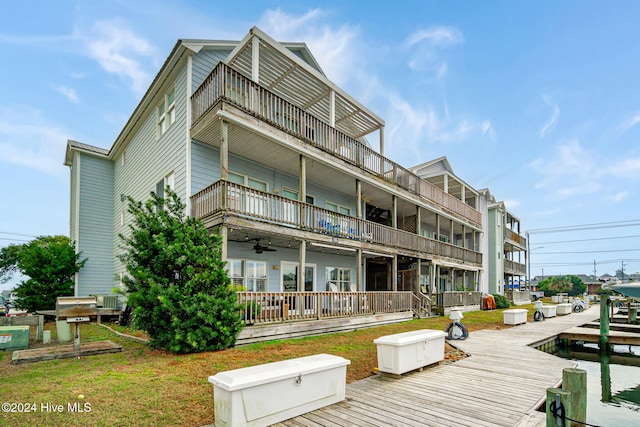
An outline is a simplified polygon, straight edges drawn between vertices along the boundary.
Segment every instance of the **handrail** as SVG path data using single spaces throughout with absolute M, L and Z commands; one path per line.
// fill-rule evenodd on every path
M 426 313 L 428 317 L 431 313 L 431 308 L 432 300 L 425 294 L 421 292 L 413 293 L 413 310 L 415 315 L 420 318 Z
M 444 208 L 453 215 L 459 215 L 478 225 L 481 225 L 481 213 L 463 201 L 449 194 L 405 168 L 381 155 L 363 143 L 331 126 L 320 119 L 268 90 L 221 61 L 192 95 L 192 127 L 196 125 L 216 104 L 221 98 L 246 111 L 328 153 L 358 167 L 358 168 L 394 184 Z
M 412 311 L 412 292 L 405 291 L 401 292 L 381 291 L 367 292 L 326 292 L 237 292 L 238 303 L 242 309 L 243 321 L 247 325 L 274 323 L 301 320 L 314 320 L 350 316 L 371 315 L 381 313 L 390 313 Z
M 299 201 L 261 191 L 224 180 L 220 180 L 191 197 L 192 207 L 192 216 L 202 219 L 221 212 L 233 213 L 258 220 L 265 221 L 316 233 L 399 248 L 417 251 L 477 264 L 482 264 L 482 254 L 471 250 L 370 221 L 341 214 Z

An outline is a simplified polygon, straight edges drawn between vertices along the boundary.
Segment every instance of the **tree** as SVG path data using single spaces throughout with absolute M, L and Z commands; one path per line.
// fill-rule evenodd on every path
M 242 327 L 237 297 L 224 268 L 225 264 L 221 259 L 221 241 L 218 235 L 210 235 L 202 221 L 184 215 L 185 207 L 177 195 L 167 188 L 165 200 L 153 193 L 144 205 L 128 197 L 128 210 L 134 217 L 129 236 L 120 235 L 127 251 L 118 258 L 126 265 L 127 274 L 123 279 L 129 304 L 133 309 L 134 325 L 148 333 L 152 347 L 167 349 L 175 353 L 188 353 L 222 349 L 234 345 L 236 338 Z
M 19 272 L 29 277 L 26 281 L 21 282 L 15 290 L 18 306 L 28 311 L 45 310 L 55 309 L 56 301 L 59 296 L 66 296 L 73 295 L 74 275 L 83 267 L 88 259 L 80 260 L 81 253 L 76 253 L 74 245 L 67 236 L 41 236 L 30 242 L 20 245 L 11 244 L 0 251 L 0 282 L 6 282 L 12 278 L 14 274 Z
M 561 293 L 566 293 L 571 296 L 575 296 L 583 294 L 586 290 L 586 286 L 579 277 L 572 275 L 566 276 L 553 276 L 546 279 L 539 283 L 538 286 L 539 290 L 543 291 L 548 295 L 552 296 Z

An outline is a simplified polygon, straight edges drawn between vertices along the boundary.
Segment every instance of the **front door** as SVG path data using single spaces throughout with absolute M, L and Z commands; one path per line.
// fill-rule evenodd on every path
M 282 286 L 283 292 L 293 292 L 300 291 L 313 292 L 315 289 L 315 264 L 307 264 L 305 268 L 305 277 L 304 290 L 298 289 L 297 281 L 298 269 L 298 263 L 290 262 L 282 262 L 281 269 Z

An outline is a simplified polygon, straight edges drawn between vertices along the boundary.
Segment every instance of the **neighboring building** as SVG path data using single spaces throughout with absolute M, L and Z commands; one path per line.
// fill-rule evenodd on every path
M 71 171 L 70 237 L 89 262 L 76 276 L 76 295 L 107 294 L 119 285 L 125 270 L 117 257 L 122 251 L 119 234 L 127 234 L 130 221 L 125 196 L 138 200 L 148 200 L 150 191 L 162 192 L 168 185 L 188 204 L 188 212 L 223 237 L 223 254 L 233 281 L 257 292 L 349 290 L 435 292 L 488 288 L 482 282 L 482 220 L 478 192 L 454 176 L 445 158 L 428 165 L 441 170 L 428 172 L 427 164 L 408 170 L 384 157 L 384 121 L 326 78 L 304 43 L 278 43 L 255 27 L 241 42 L 180 39 L 111 148 L 106 150 L 69 140 L 65 160 Z M 504 214 L 505 232 L 499 251 L 513 254 L 513 215 Z M 366 138 L 378 138 L 378 152 L 371 148 Z
M 483 215 L 483 228 L 485 232 L 483 237 L 484 259 L 483 272 L 484 280 L 488 285 L 488 293 L 495 294 L 502 294 L 509 290 L 518 290 L 526 283 L 527 267 L 527 239 L 522 233 L 520 219 L 507 210 L 505 203 L 501 201 L 497 201 L 487 188 L 479 191 L 480 197 L 480 209 Z
M 607 274 L 599 277 L 593 275 L 575 274 L 587 287 L 587 295 L 596 295 L 600 289 L 603 283 L 606 283 L 611 276 Z M 536 276 L 531 279 L 531 290 L 538 290 L 538 286 L 540 282 L 551 277 L 555 277 L 566 276 L 567 275 L 549 275 L 547 276 Z M 566 274 L 571 275 L 573 274 Z

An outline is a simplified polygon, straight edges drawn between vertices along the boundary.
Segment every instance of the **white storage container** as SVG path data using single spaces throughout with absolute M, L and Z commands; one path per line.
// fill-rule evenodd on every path
M 556 305 L 545 305 L 547 306 L 542 306 L 541 310 L 545 318 L 549 318 L 557 316 L 556 315 Z
M 503 311 L 503 317 L 505 325 L 515 325 L 527 323 L 527 315 L 528 311 L 525 309 L 511 309 Z
M 556 307 L 556 314 L 559 315 L 566 315 L 571 314 L 572 310 L 572 304 L 570 303 L 561 303 L 563 304 L 558 304 Z
M 434 330 L 419 330 L 409 332 L 385 336 L 379 338 L 373 341 L 377 345 L 378 365 L 378 371 L 399 375 L 440 361 L 444 359 L 444 340 L 446 333 L 442 331 Z
M 345 400 L 346 376 L 346 366 L 351 362 L 341 357 L 327 354 L 315 355 L 222 372 L 208 378 L 214 387 L 215 426 L 268 426 L 328 405 Z

